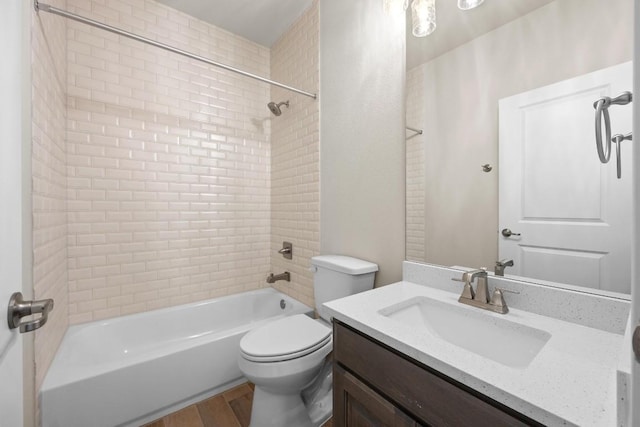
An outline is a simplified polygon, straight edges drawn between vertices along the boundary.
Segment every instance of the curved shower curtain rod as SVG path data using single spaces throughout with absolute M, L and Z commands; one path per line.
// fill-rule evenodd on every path
M 305 91 L 253 74 L 209 59 L 153 40 L 88 18 L 86 18 L 41 2 L 34 0 L 34 7 L 36 11 L 44 11 L 64 17 L 92 26 L 135 40 L 199 61 L 266 83 L 315 99 L 318 99 L 316 94 Z

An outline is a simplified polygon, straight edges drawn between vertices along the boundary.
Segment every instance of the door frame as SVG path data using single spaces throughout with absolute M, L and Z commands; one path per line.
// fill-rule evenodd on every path
M 633 211 L 632 233 L 633 237 L 632 252 L 632 299 L 630 321 L 632 329 L 640 324 L 640 180 L 640 149 L 633 149 L 633 179 L 632 183 Z M 633 104 L 633 130 L 635 143 L 640 140 L 640 109 L 638 96 L 640 87 L 640 0 L 635 0 L 634 5 L 634 86 L 633 90 L 635 97 Z M 640 425 L 640 362 L 636 359 L 630 344 L 625 342 L 625 346 L 631 353 L 631 404 L 630 425 Z
M 32 1 L 17 0 L 23 5 L 21 10 L 22 78 L 21 84 L 22 100 L 22 165 L 22 239 L 23 243 L 22 258 L 22 292 L 25 299 L 34 299 L 33 276 L 33 237 L 32 196 L 32 60 L 32 27 L 38 19 Z M 23 427 L 35 427 L 39 424 L 37 418 L 36 372 L 35 359 L 35 333 L 23 334 Z
M 9 184 L 16 189 L 12 196 L 17 203 L 6 204 L 1 208 L 10 210 L 9 214 L 19 225 L 17 236 L 20 252 L 17 256 L 16 277 L 17 283 L 12 284 L 16 291 L 21 291 L 26 299 L 33 299 L 32 270 L 32 237 L 31 160 L 32 114 L 31 91 L 32 82 L 31 75 L 31 30 L 34 11 L 32 2 L 21 0 L 9 0 L 0 19 L 9 36 L 8 43 L 5 47 L 5 61 L 13 69 L 18 71 L 19 77 L 11 83 L 15 89 L 3 94 L 13 113 L 9 116 L 9 125 L 2 134 L 3 138 L 0 142 L 5 147 L 9 164 L 18 165 L 18 168 L 6 168 L 11 179 Z M 22 426 L 27 427 L 34 427 L 36 423 L 35 363 L 35 352 L 34 348 L 35 334 L 21 334 L 15 332 L 21 348 L 22 406 Z M 8 300 L 2 300 L 0 304 L 7 304 Z

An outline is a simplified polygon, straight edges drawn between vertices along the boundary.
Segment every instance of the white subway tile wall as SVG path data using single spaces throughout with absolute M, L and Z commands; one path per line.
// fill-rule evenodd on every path
M 272 101 L 277 102 L 290 100 L 289 108 L 284 107 L 281 117 L 270 116 L 272 134 L 271 155 L 271 271 L 276 274 L 286 271 L 291 272 L 291 282 L 277 282 L 274 287 L 313 307 L 313 274 L 309 270 L 311 257 L 319 254 L 319 101 L 274 87 L 272 91 Z M 313 93 L 319 92 L 319 44 L 318 0 L 315 0 L 310 7 L 271 48 L 271 77 Z M 277 253 L 285 240 L 293 244 L 293 260 L 288 260 Z
M 406 122 L 408 126 L 423 130 L 423 135 L 417 135 L 411 131 L 407 131 L 406 152 L 406 259 L 413 261 L 425 261 L 425 150 L 427 125 L 426 116 L 426 88 L 424 78 L 423 67 L 419 66 L 407 71 L 407 89 Z
M 35 332 L 36 387 L 39 388 L 59 346 L 68 324 L 66 192 L 66 149 L 65 140 L 66 118 L 65 98 L 66 86 L 66 21 L 49 15 L 40 16 L 34 11 L 31 16 L 31 28 L 32 46 L 31 55 L 32 77 L 32 174 L 33 264 L 33 290 L 35 299 L 54 298 L 55 305 L 45 328 Z M 66 0 L 55 0 L 50 3 L 57 7 L 65 7 Z
M 270 114 L 266 106 L 270 99 L 270 87 L 265 84 L 69 20 L 67 34 L 68 99 L 67 138 L 68 192 L 69 320 L 72 324 L 128 314 L 265 287 L 265 277 L 270 268 Z M 71 11 L 263 76 L 270 74 L 270 50 L 150 0 L 67 0 Z

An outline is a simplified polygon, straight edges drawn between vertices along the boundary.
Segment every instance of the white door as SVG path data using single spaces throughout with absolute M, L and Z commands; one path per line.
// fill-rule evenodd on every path
M 0 51 L 3 57 L 0 63 L 0 427 L 23 426 L 23 394 L 22 339 L 17 329 L 9 330 L 6 312 L 10 296 L 14 292 L 22 290 L 22 218 L 21 137 L 21 85 L 20 81 L 21 63 L 21 20 L 22 0 L 11 0 L 3 2 L 0 17 Z
M 499 257 L 513 259 L 515 264 L 509 272 L 516 275 L 630 294 L 631 223 L 632 142 L 622 141 L 622 179 L 616 179 L 616 159 L 614 151 L 609 164 L 600 164 L 595 145 L 595 111 L 592 104 L 603 95 L 613 97 L 623 92 L 632 90 L 632 63 L 626 63 L 500 100 L 499 108 Z M 628 134 L 632 131 L 632 105 L 610 107 L 612 133 Z M 513 234 L 509 237 L 503 236 L 502 229 L 509 229 Z

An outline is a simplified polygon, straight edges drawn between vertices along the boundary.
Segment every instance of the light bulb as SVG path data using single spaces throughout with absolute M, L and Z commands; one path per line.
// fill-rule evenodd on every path
M 385 14 L 389 15 L 402 12 L 407 10 L 409 0 L 383 0 L 383 9 Z
M 413 0 L 411 5 L 412 11 L 412 34 L 417 37 L 424 37 L 432 33 L 436 28 L 436 9 L 435 0 Z
M 458 0 L 458 8 L 462 10 L 469 10 L 477 7 L 481 5 L 484 1 L 485 0 Z

